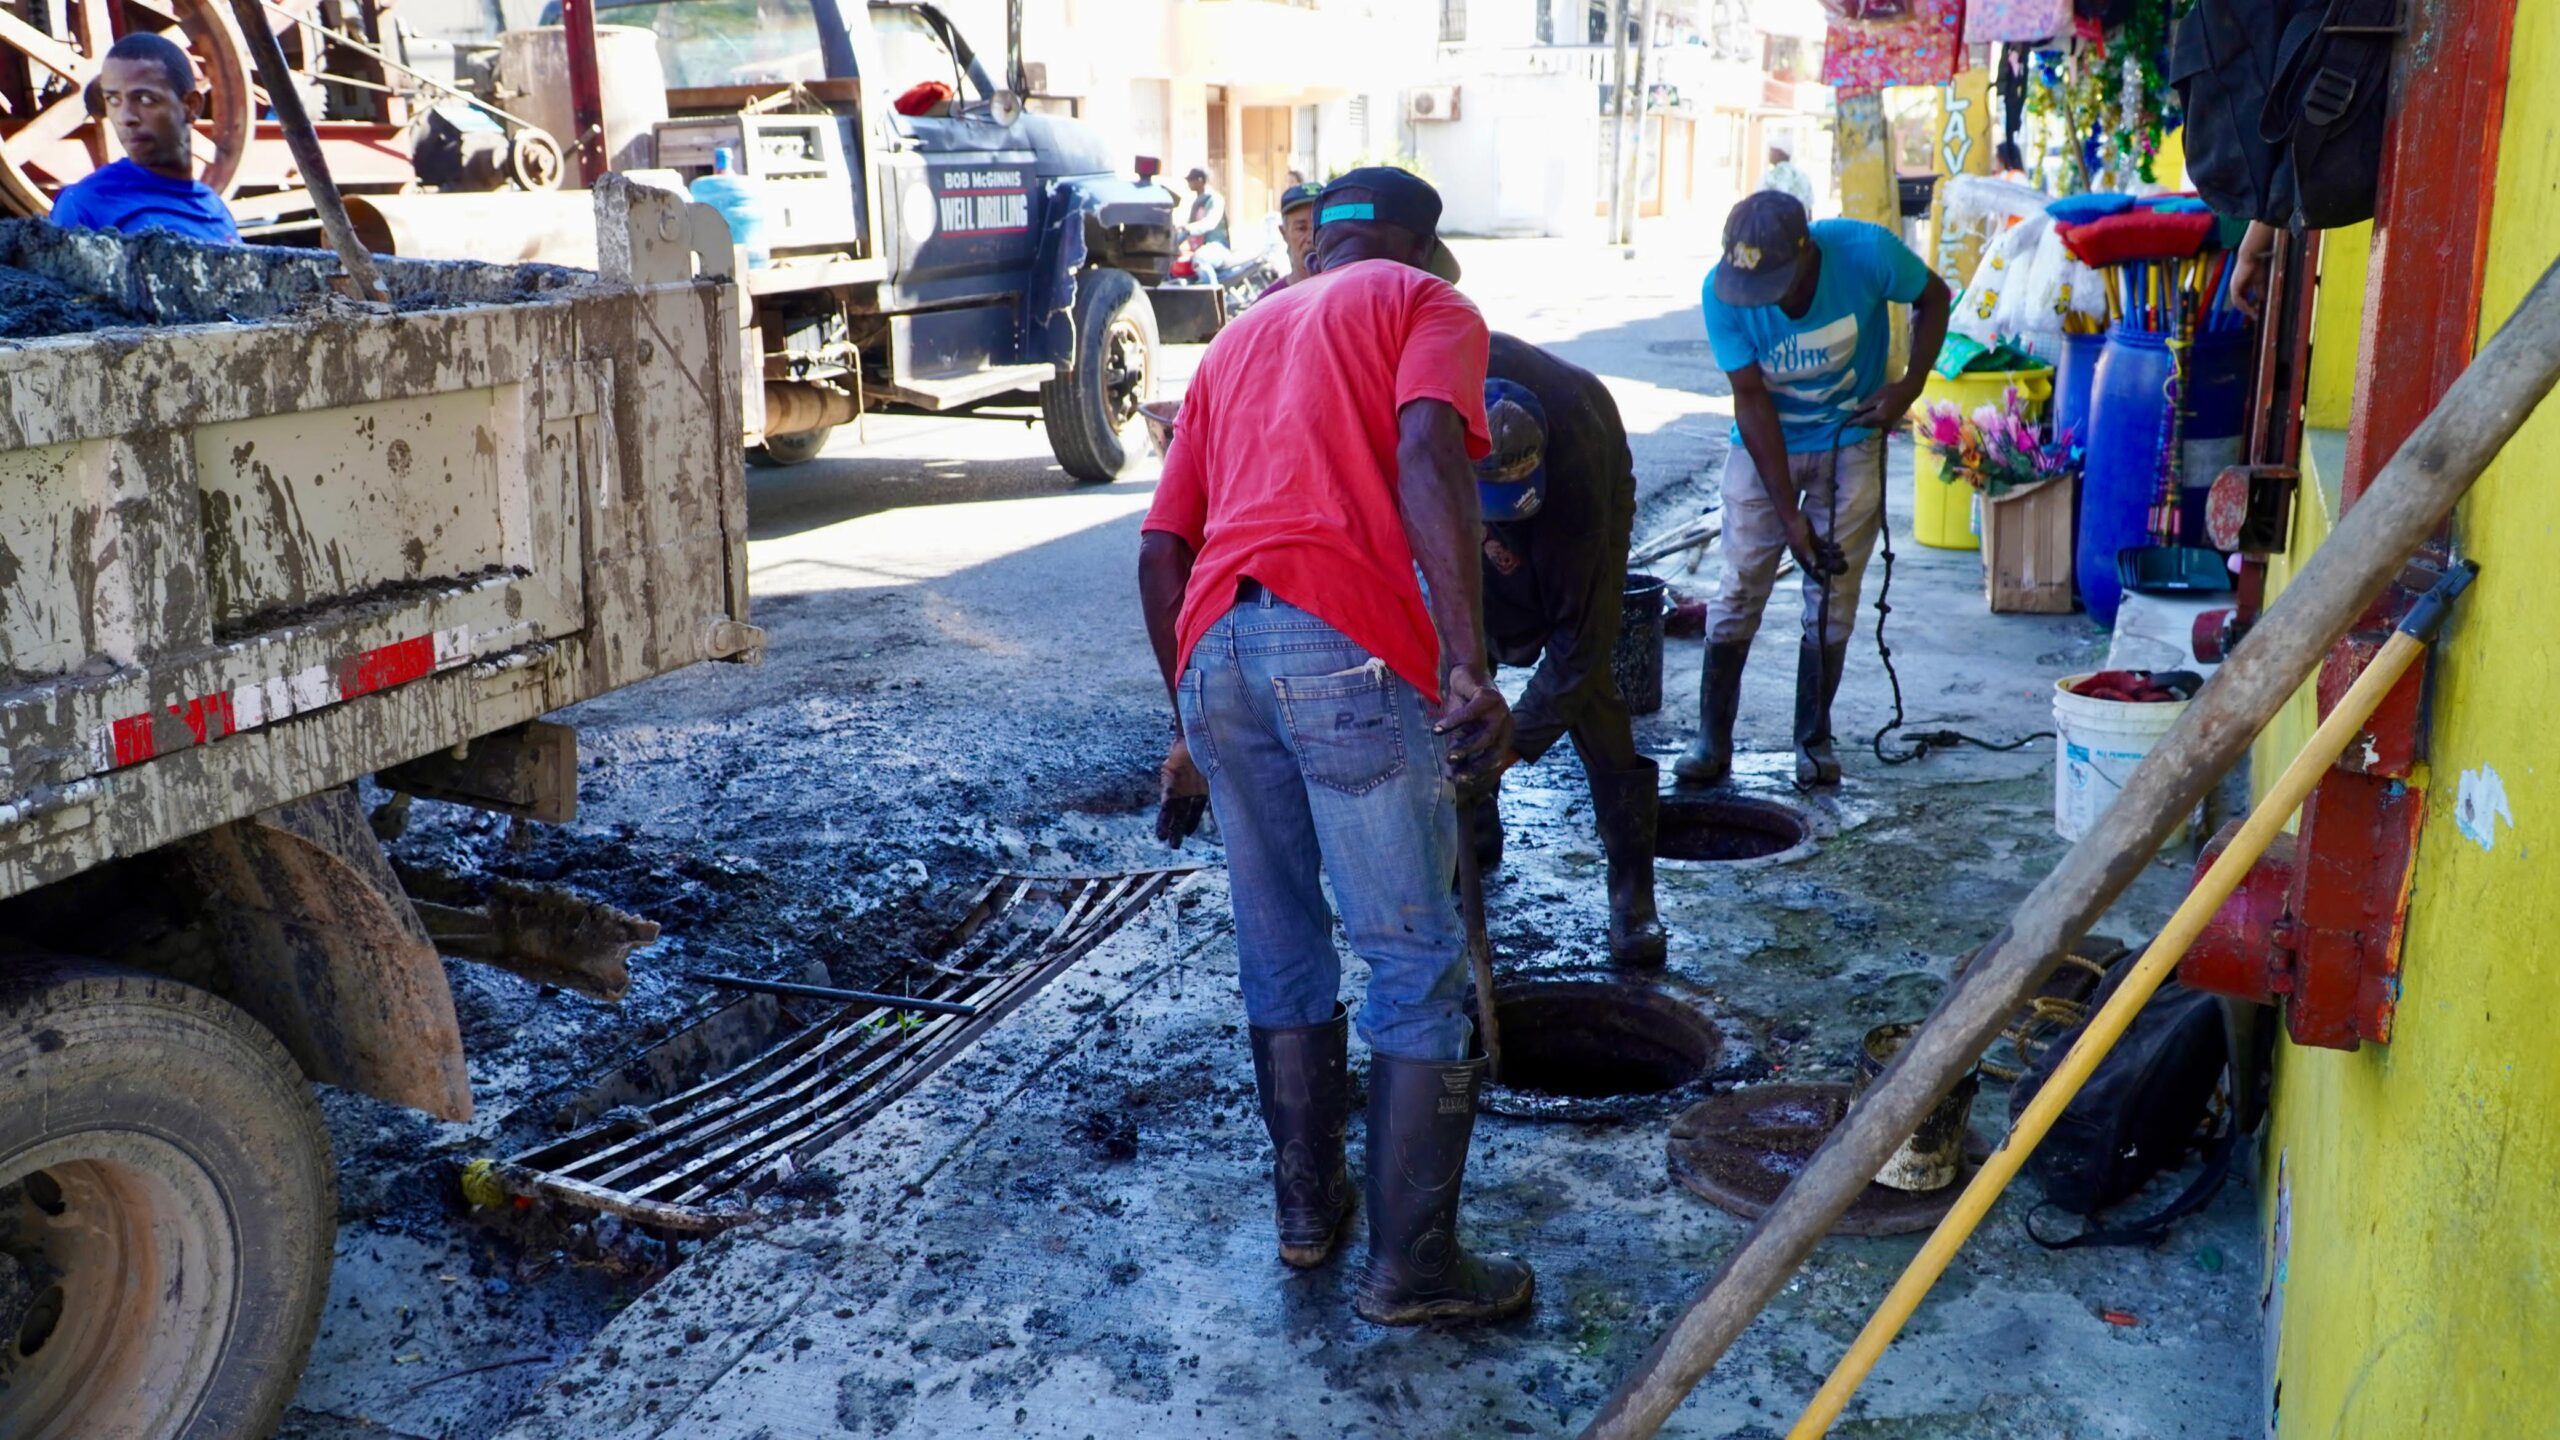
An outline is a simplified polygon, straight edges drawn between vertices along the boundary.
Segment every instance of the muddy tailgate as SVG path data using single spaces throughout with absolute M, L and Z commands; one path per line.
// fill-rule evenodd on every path
M 560 706 L 700 660 L 748 655 L 736 288 L 697 271 L 698 214 L 673 197 L 614 183 L 598 193 L 603 274 L 385 261 L 398 311 L 367 310 L 317 294 L 328 263 L 296 251 L 231 251 L 24 227 L 0 239 L 0 262 L 81 284 L 161 323 L 0 346 L 0 859 L 1 897 L 541 715 Z

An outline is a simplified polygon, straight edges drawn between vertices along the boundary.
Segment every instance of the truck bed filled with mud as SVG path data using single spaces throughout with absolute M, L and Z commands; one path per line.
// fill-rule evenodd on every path
M 755 648 L 745 612 L 736 289 L 697 272 L 726 269 L 726 246 L 695 246 L 689 207 L 676 198 L 618 185 L 599 192 L 602 270 L 386 260 L 387 305 L 344 298 L 328 254 L 0 224 L 0 606 L 0 898 L 472 739 L 634 680 Z

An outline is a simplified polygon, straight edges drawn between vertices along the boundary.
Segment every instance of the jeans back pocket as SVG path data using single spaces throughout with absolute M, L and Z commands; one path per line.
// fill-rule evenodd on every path
M 1292 735 L 1302 772 L 1311 781 L 1342 793 L 1357 795 L 1376 789 L 1402 772 L 1407 761 L 1400 707 L 1405 698 L 1401 682 L 1377 659 L 1363 665 L 1330 674 L 1303 677 L 1279 676 L 1271 681 Z

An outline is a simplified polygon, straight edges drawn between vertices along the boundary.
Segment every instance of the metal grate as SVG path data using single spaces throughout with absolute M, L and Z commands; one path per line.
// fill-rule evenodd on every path
M 742 1064 L 653 1104 L 623 1108 L 584 1128 L 496 1163 L 489 1175 L 510 1195 L 612 1212 L 649 1225 L 689 1232 L 716 1230 L 748 1218 L 746 1201 L 904 1095 L 1198 867 L 1182 866 L 1115 874 L 1071 876 L 1001 875 L 988 883 L 934 951 L 879 988 L 903 995 L 974 1005 L 975 1016 L 924 1016 L 859 1002 L 835 1006 Z

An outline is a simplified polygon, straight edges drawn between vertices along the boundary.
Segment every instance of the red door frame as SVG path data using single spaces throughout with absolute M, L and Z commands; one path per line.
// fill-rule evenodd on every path
M 2476 343 L 2516 0 L 2404 0 L 2404 22 L 2413 28 L 2398 45 L 2341 495 L 2341 507 L 2354 505 L 2471 359 Z M 2298 840 L 2289 853 L 2273 852 L 2257 890 L 2280 883 L 2287 898 L 2280 918 L 2266 906 L 2222 914 L 2190 980 L 2231 974 L 2236 960 L 2264 983 L 2208 987 L 2286 996 L 2286 1027 L 2297 1043 L 2343 1049 L 2389 1039 L 2398 995 L 2398 967 L 2424 797 L 2406 784 L 2422 754 L 2423 656 L 2305 804 Z M 2369 661 L 2414 596 L 2395 585 L 2326 658 L 2318 678 L 2319 708 L 2324 715 Z M 2448 537 L 2438 534 L 2428 558 L 2443 559 Z

